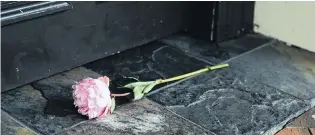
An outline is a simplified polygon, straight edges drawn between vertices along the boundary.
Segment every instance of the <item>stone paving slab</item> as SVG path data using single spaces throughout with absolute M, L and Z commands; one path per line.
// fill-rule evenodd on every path
M 174 86 L 154 94 L 148 97 L 164 105 L 178 114 L 206 128 L 219 135 L 247 135 L 270 134 L 274 134 L 279 130 L 291 119 L 298 116 L 307 110 L 312 106 L 309 102 L 301 100 L 295 97 L 261 83 L 255 81 L 230 67 L 229 69 L 223 69 L 216 73 L 206 73 L 184 81 Z
M 98 120 L 91 120 L 84 123 L 78 125 L 70 129 L 58 134 L 61 135 L 71 135 L 75 134 L 79 135 L 123 135 L 127 134 L 134 135 L 188 135 L 211 135 L 211 133 L 206 130 L 175 115 L 167 110 L 162 106 L 155 103 L 147 99 L 143 99 L 120 107 L 111 115 L 102 119 Z
M 266 46 L 248 54 L 240 57 L 229 62 L 229 63 L 233 69 L 238 70 L 245 76 L 254 79 L 258 82 L 261 82 L 265 84 L 283 91 L 297 97 L 305 100 L 309 100 L 315 98 L 315 53 L 307 52 L 307 51 L 288 46 L 283 43 L 279 42 L 275 42 L 269 46 Z
M 235 39 L 218 43 L 217 45 L 214 43 L 209 43 L 205 41 L 199 40 L 195 38 L 181 34 L 176 34 L 159 40 L 159 42 L 169 45 L 183 51 L 188 53 L 196 57 L 204 60 L 210 63 L 217 64 L 222 62 L 226 60 L 239 55 L 243 53 L 251 50 L 257 47 L 267 43 L 274 39 L 263 36 L 259 34 L 248 34 L 242 37 Z

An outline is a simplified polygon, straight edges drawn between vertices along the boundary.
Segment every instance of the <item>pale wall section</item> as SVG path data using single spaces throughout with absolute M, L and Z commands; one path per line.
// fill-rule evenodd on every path
M 256 32 L 264 34 L 278 39 L 286 42 L 290 44 L 293 44 L 302 48 L 315 52 L 315 2 L 272 2 L 260 1 L 255 3 L 255 8 L 254 21 L 259 27 L 254 29 Z

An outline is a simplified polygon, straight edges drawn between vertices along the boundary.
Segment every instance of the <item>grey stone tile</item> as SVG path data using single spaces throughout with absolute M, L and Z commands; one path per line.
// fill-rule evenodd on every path
M 29 85 L 2 93 L 1 103 L 3 110 L 4 110 L 17 119 L 22 122 L 27 126 L 43 134 L 52 134 L 63 130 L 79 122 L 86 120 L 87 118 L 77 113 L 77 109 L 73 106 L 72 90 L 71 86 L 75 83 L 74 82 L 82 79 L 86 77 L 96 77 L 101 76 L 96 73 L 87 69 L 81 67 L 61 74 L 56 75 L 33 83 L 32 86 Z
M 4 135 L 34 135 L 38 134 L 36 133 L 32 130 L 22 125 L 11 117 L 6 113 L 1 110 L 1 134 Z
M 250 34 L 246 35 L 243 37 L 232 40 L 221 42 L 218 44 L 213 43 L 209 43 L 205 41 L 199 40 L 195 38 L 181 34 L 177 34 L 161 39 L 159 42 L 167 44 L 176 48 L 192 55 L 198 58 L 202 59 L 211 63 L 216 64 L 220 63 L 223 61 L 241 54 L 266 43 L 270 42 L 273 39 L 257 34 Z
M 296 98 L 266 85 L 256 82 L 249 78 L 242 75 L 242 73 L 232 68 L 224 69 L 217 72 L 207 73 L 201 75 L 184 81 L 172 87 L 166 89 L 148 97 L 164 105 L 178 114 L 206 128 L 219 135 L 247 135 L 270 134 L 276 133 L 279 130 L 291 119 L 301 114 L 312 106 L 310 103 Z
M 66 131 L 59 133 L 61 135 L 71 135 L 75 134 L 93 135 L 124 135 L 128 134 L 145 135 L 195 135 L 201 135 L 205 134 L 210 135 L 210 132 L 190 122 L 175 115 L 167 110 L 161 106 L 147 99 L 143 99 L 121 107 L 117 108 L 114 113 L 102 119 L 89 121 L 85 123 L 82 123 Z
M 238 58 L 229 62 L 229 63 L 233 69 L 238 70 L 244 75 L 263 83 L 278 89 L 302 99 L 310 99 L 315 98 L 315 54 L 307 51 L 288 46 L 282 43 L 278 42 L 274 42 L 272 45 L 261 48 L 253 52 Z

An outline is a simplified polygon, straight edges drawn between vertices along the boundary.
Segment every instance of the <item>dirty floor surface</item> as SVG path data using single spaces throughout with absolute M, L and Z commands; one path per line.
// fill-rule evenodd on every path
M 158 135 L 162 134 L 231 135 L 248 135 L 275 134 L 279 135 L 302 134 L 314 134 L 315 120 L 311 117 L 315 113 L 313 108 L 315 99 L 315 54 L 298 48 L 288 46 L 281 42 L 256 34 L 250 34 L 243 37 L 214 45 L 183 35 L 175 35 L 129 50 L 120 53 L 36 82 L 26 86 L 1 93 L 1 114 L 1 134 L 11 135 L 18 134 L 45 134 L 71 135 L 75 134 L 112 135 L 137 134 Z M 89 120 L 85 117 L 78 114 L 73 105 L 71 86 L 74 82 L 87 77 L 97 77 L 105 75 L 113 80 L 123 76 L 131 76 L 143 80 L 152 80 L 171 77 L 196 70 L 209 65 L 215 65 L 222 63 L 229 63 L 231 67 L 224 69 L 210 72 L 161 86 L 156 87 L 147 97 L 139 101 L 128 103 L 122 101 L 113 114 L 101 120 Z

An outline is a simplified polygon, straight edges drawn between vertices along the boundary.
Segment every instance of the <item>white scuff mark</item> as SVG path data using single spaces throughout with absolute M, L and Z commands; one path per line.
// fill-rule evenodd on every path
M 53 115 L 49 116 L 49 119 L 54 119 L 55 117 L 56 116 Z
M 17 79 L 20 79 L 19 72 L 20 71 L 18 67 L 16 67 L 16 69 L 17 77 L 16 75 Z

